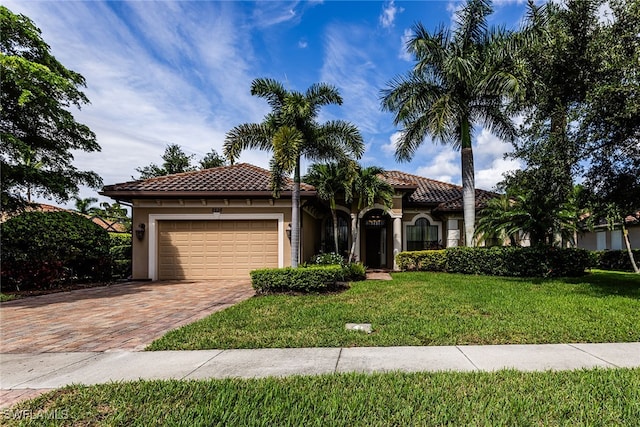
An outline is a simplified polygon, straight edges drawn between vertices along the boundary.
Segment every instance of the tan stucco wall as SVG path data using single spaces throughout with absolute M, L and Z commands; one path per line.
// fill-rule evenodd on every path
M 286 229 L 291 220 L 291 208 L 289 203 L 285 201 L 275 201 L 272 206 L 268 200 L 253 200 L 249 203 L 245 200 L 231 200 L 226 202 L 218 200 L 196 201 L 184 201 L 182 205 L 179 201 L 164 201 L 159 204 L 152 201 L 133 200 L 132 220 L 134 229 L 141 223 L 145 224 L 146 232 L 143 240 L 133 239 L 132 270 L 132 276 L 134 280 L 142 280 L 150 278 L 152 274 L 148 271 L 149 261 L 149 237 L 148 233 L 153 232 L 149 226 L 149 214 L 211 214 L 214 208 L 221 208 L 221 214 L 282 214 L 284 218 L 284 227 L 283 252 L 284 266 L 291 266 L 291 248 L 289 240 L 286 236 Z M 305 237 L 305 243 L 313 244 L 311 237 Z M 306 227 L 303 233 L 307 233 Z
M 611 249 L 612 245 L 611 231 L 607 229 L 600 229 L 596 231 L 590 231 L 578 236 L 578 242 L 577 247 L 590 250 L 597 250 L 597 231 L 606 232 L 606 249 Z M 640 226 L 632 226 L 628 228 L 630 245 L 632 249 L 640 249 Z M 622 244 L 622 250 L 625 250 L 625 244 L 623 239 Z

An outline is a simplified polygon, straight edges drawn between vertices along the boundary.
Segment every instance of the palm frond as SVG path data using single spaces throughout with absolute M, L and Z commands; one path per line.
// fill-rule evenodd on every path
M 273 156 L 273 160 L 279 169 L 286 173 L 292 173 L 299 161 L 301 148 L 304 142 L 302 134 L 299 130 L 293 127 L 281 126 L 275 133 L 272 140 L 274 154 Z
M 259 149 L 268 151 L 272 149 L 272 129 L 264 124 L 249 123 L 239 125 L 233 128 L 226 134 L 225 141 L 223 145 L 223 155 L 232 163 L 239 158 L 242 151 L 246 149 Z
M 257 78 L 252 81 L 251 88 L 251 95 L 257 96 L 266 99 L 270 106 L 275 110 L 279 110 L 284 103 L 285 98 L 287 94 L 287 91 L 281 83 L 274 79 L 268 78 Z

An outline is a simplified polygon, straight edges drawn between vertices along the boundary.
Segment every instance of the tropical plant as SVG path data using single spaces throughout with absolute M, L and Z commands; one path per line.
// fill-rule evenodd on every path
M 503 104 L 506 98 L 515 98 L 521 93 L 520 76 L 522 69 L 515 52 L 517 44 L 510 41 L 509 34 L 503 30 L 488 27 L 487 18 L 492 12 L 489 0 L 470 0 L 455 14 L 455 27 L 453 31 L 442 26 L 430 34 L 420 23 L 413 27 L 414 34 L 407 44 L 408 51 L 413 54 L 417 62 L 412 70 L 405 76 L 394 78 L 382 92 L 382 109 L 395 113 L 394 123 L 401 126 L 401 136 L 398 142 L 395 155 L 398 161 L 409 161 L 419 146 L 430 136 L 436 141 L 460 149 L 462 165 L 463 203 L 466 245 L 473 246 L 475 222 L 475 188 L 472 140 L 474 123 L 481 124 L 503 139 L 512 140 L 517 134 L 510 118 L 505 112 Z
M 384 169 L 374 166 L 369 167 L 358 168 L 353 183 L 353 195 L 357 198 L 356 213 L 356 217 L 359 218 L 362 211 L 367 208 L 373 207 L 378 200 L 387 208 L 391 208 L 393 202 L 394 188 L 380 177 L 385 173 Z M 353 260 L 355 256 L 356 244 L 359 233 L 360 225 L 360 221 L 352 221 L 352 243 L 349 257 L 349 261 Z
M 496 235 L 500 238 L 508 237 L 512 246 L 518 245 L 518 234 L 523 233 L 528 235 L 532 246 L 543 245 L 551 246 L 557 243 L 558 237 L 563 242 L 569 242 L 575 246 L 575 235 L 578 229 L 579 218 L 583 212 L 579 207 L 578 201 L 581 187 L 576 186 L 570 197 L 559 206 L 547 206 L 536 203 L 529 193 L 524 192 L 511 195 L 504 195 L 489 200 L 483 210 L 476 229 L 476 237 Z
M 178 173 L 193 171 L 197 169 L 190 164 L 194 156 L 195 155 L 187 155 L 178 144 L 168 144 L 162 157 L 163 161 L 162 167 L 153 163 L 147 166 L 136 168 L 136 171 L 140 173 L 139 179 L 144 179 Z
M 333 235 L 335 254 L 339 253 L 338 230 L 338 221 L 336 203 L 336 199 L 339 194 L 343 194 L 346 204 L 352 200 L 353 184 L 355 177 L 357 165 L 352 161 L 345 163 L 328 163 L 312 164 L 303 179 L 305 183 L 315 186 L 319 199 L 329 202 L 333 224 Z
M 274 197 L 279 197 L 284 181 L 284 176 L 293 173 L 292 209 L 291 258 L 292 267 L 297 267 L 299 262 L 300 226 L 300 161 L 303 157 L 313 161 L 346 161 L 360 158 L 364 150 L 362 137 L 356 126 L 347 122 L 336 120 L 321 124 L 316 121 L 320 107 L 332 104 L 342 105 L 342 99 L 337 89 L 333 86 L 322 83 L 312 85 L 305 93 L 285 89 L 282 84 L 272 79 L 259 78 L 252 81 L 251 94 L 265 99 L 272 110 L 261 123 L 251 123 L 238 125 L 227 133 L 224 145 L 224 154 L 233 163 L 245 149 L 258 149 L 274 152 L 270 164 L 272 175 L 272 186 Z
M 93 197 L 83 198 L 77 197 L 79 196 L 74 196 L 75 204 L 75 208 L 77 212 L 87 215 L 93 212 L 95 208 L 91 206 L 99 200 Z
M 213 149 L 208 153 L 200 160 L 199 164 L 201 169 L 206 169 L 216 167 L 225 166 L 226 162 L 225 158 L 216 152 L 215 149 Z
M 21 193 L 26 187 L 28 200 L 34 194 L 64 202 L 79 191 L 79 185 L 85 185 L 95 188 L 101 186 L 101 179 L 95 172 L 78 170 L 72 163 L 74 151 L 96 152 L 101 150 L 94 134 L 89 128 L 75 120 L 70 108 L 79 108 L 90 101 L 80 89 L 85 86 L 85 79 L 79 74 L 64 67 L 51 53 L 50 47 L 42 38 L 40 29 L 26 16 L 14 14 L 4 6 L 0 6 L 0 67 L 1 87 L 0 96 L 2 116 L 0 124 L 0 205 L 3 211 L 14 211 L 23 207 L 28 202 Z

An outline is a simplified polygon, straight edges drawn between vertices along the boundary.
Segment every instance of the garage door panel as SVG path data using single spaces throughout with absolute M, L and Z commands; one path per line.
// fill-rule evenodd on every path
M 163 279 L 194 279 L 247 277 L 250 271 L 259 268 L 278 267 L 278 228 L 276 220 L 211 220 L 207 221 L 158 221 L 158 278 Z

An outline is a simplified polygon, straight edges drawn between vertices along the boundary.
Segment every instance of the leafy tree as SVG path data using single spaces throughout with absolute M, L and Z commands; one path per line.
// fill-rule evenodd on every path
M 338 221 L 336 205 L 336 199 L 339 195 L 343 195 L 346 203 L 352 200 L 353 182 L 355 178 L 356 166 L 354 162 L 340 163 L 330 162 L 332 163 L 312 164 L 307 173 L 303 178 L 304 182 L 313 185 L 316 189 L 319 198 L 328 202 L 331 210 L 333 225 L 333 233 L 335 253 L 339 254 L 338 229 Z
M 80 89 L 85 86 L 85 80 L 81 75 L 66 68 L 51 54 L 50 48 L 41 37 L 41 32 L 27 16 L 14 14 L 4 6 L 0 6 L 0 74 L 1 78 L 0 165 L 1 202 L 3 211 L 13 211 L 23 207 L 32 194 L 65 202 L 84 184 L 97 189 L 102 183 L 100 177 L 93 172 L 81 171 L 72 165 L 74 149 L 88 152 L 101 151 L 94 134 L 88 127 L 77 122 L 68 108 L 73 105 L 78 108 L 90 102 Z M 27 201 L 22 193 L 26 187 Z
M 520 130 L 520 138 L 515 142 L 512 156 L 524 160 L 527 166 L 526 171 L 507 178 L 507 186 L 514 181 L 520 192 L 526 192 L 528 201 L 547 214 L 562 211 L 562 206 L 572 193 L 575 176 L 578 172 L 582 149 L 579 140 L 572 131 L 590 87 L 596 78 L 597 61 L 592 51 L 592 45 L 597 36 L 598 25 L 597 8 L 601 0 L 567 0 L 564 5 L 550 2 L 538 7 L 530 3 L 529 21 L 522 32 L 531 35 L 532 42 L 525 45 L 518 53 L 526 64 L 526 94 L 515 107 L 524 115 L 524 123 Z
M 430 34 L 420 23 L 414 26 L 414 34 L 406 46 L 417 62 L 408 75 L 394 79 L 383 92 L 382 105 L 384 109 L 395 113 L 394 124 L 402 126 L 401 135 L 396 151 L 396 160 L 401 161 L 409 160 L 428 135 L 438 141 L 461 150 L 464 219 L 466 244 L 473 247 L 475 220 L 475 188 L 472 143 L 473 125 L 477 123 L 485 126 L 498 136 L 506 140 L 512 140 L 515 135 L 515 128 L 503 108 L 504 96 L 515 97 L 520 89 L 520 64 L 513 61 L 516 44 L 510 41 L 509 34 L 502 30 L 488 27 L 487 18 L 492 12 L 489 0 L 470 0 L 455 14 L 456 25 L 453 31 L 442 26 Z
M 270 163 L 273 181 L 272 185 L 274 197 L 278 197 L 283 186 L 285 175 L 293 173 L 291 253 L 292 267 L 297 267 L 299 260 L 300 228 L 300 160 L 304 157 L 313 161 L 346 161 L 360 158 L 364 150 L 364 144 L 360 133 L 354 125 L 343 121 L 331 121 L 321 124 L 316 121 L 320 107 L 332 104 L 342 105 L 342 99 L 335 87 L 322 83 L 312 85 L 305 93 L 286 90 L 282 84 L 272 79 L 259 78 L 252 81 L 251 94 L 266 99 L 272 110 L 261 123 L 242 124 L 231 129 L 227 134 L 224 145 L 224 154 L 232 162 L 239 158 L 242 151 L 246 149 L 258 149 L 274 152 Z
M 225 166 L 226 162 L 225 158 L 217 153 L 213 148 L 212 151 L 206 154 L 204 158 L 200 160 L 200 169 L 206 169 L 216 167 Z
M 91 213 L 95 209 L 91 206 L 99 200 L 93 197 L 85 198 L 81 198 L 77 196 L 74 196 L 76 212 L 77 210 L 79 213 L 87 215 Z
M 162 167 L 153 163 L 144 167 L 136 168 L 136 171 L 140 173 L 139 179 L 144 179 L 178 173 L 193 171 L 197 169 L 190 164 L 194 156 L 195 155 L 186 155 L 181 147 L 176 144 L 168 144 L 162 157 L 163 161 Z
M 391 208 L 393 202 L 394 188 L 380 177 L 386 172 L 380 167 L 370 166 L 372 167 L 358 168 L 357 173 L 353 182 L 353 195 L 357 197 L 356 216 L 358 219 L 361 213 L 364 209 L 375 206 L 376 201 L 381 201 L 386 208 Z M 355 255 L 356 244 L 359 233 L 360 221 L 356 221 L 352 223 L 352 245 L 349 257 L 349 260 L 353 260 Z

